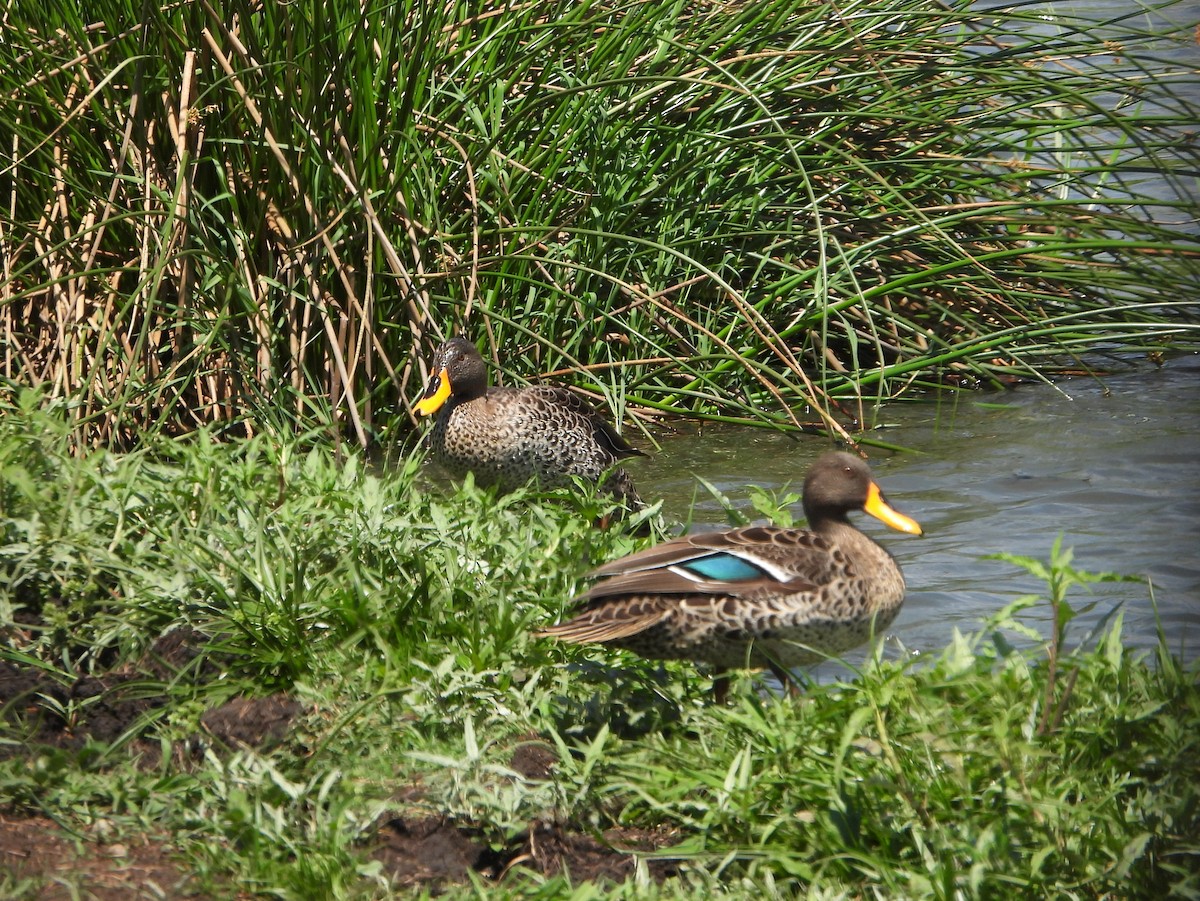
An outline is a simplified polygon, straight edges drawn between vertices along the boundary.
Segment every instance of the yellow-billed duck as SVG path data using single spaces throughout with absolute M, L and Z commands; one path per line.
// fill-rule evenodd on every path
M 613 494 L 633 511 L 644 507 L 627 473 L 615 465 L 623 458 L 645 455 L 630 444 L 588 403 L 562 386 L 538 385 L 520 388 L 489 386 L 486 365 L 477 348 L 463 337 L 447 340 L 435 354 L 428 386 L 415 408 L 421 415 L 437 415 L 429 440 L 435 459 L 451 474 L 460 477 L 470 470 L 478 483 L 508 491 L 534 480 L 544 487 L 571 487 L 574 478 L 582 478 Z
M 682 659 L 710 663 L 719 671 L 714 688 L 719 701 L 724 699 L 728 684 L 726 669 L 767 667 L 793 692 L 796 680 L 788 671 L 852 649 L 886 628 L 896 618 L 905 594 L 904 578 L 891 554 L 851 523 L 847 513 L 860 509 L 899 531 L 921 536 L 921 526 L 888 504 L 865 462 L 845 452 L 831 452 L 820 457 L 807 472 L 802 499 L 809 529 L 755 526 L 683 536 L 608 563 L 590 574 L 600 580 L 576 599 L 583 607 L 574 618 L 538 633 L 574 643 L 605 643 L 654 659 Z

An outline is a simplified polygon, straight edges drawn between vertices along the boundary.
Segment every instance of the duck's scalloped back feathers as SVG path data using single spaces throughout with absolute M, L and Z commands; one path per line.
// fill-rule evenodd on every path
M 638 456 L 644 457 L 648 455 L 631 444 L 589 402 L 562 386 L 537 385 L 522 389 L 516 389 L 544 398 L 547 409 L 558 409 L 568 414 L 586 419 L 592 428 L 592 438 L 616 459 Z

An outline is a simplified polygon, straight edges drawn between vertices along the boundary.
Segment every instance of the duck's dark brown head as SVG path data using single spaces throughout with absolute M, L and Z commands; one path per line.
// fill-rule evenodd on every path
M 434 358 L 429 382 L 421 398 L 415 406 L 416 411 L 423 415 L 432 415 L 452 396 L 458 401 L 469 400 L 481 396 L 487 392 L 487 369 L 482 356 L 473 344 L 464 338 L 456 337 L 445 342 L 438 350 Z
M 865 462 L 849 453 L 831 452 L 820 457 L 810 468 L 805 481 L 803 495 L 803 506 L 811 528 L 818 528 L 822 522 L 846 522 L 848 513 L 853 510 L 863 510 L 891 527 L 908 534 L 921 535 L 923 531 L 917 522 L 893 509 L 888 503 Z

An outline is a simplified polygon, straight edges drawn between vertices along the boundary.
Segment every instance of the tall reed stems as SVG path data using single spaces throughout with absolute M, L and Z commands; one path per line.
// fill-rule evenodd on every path
M 858 3 L 543 3 L 501 7 L 454 3 L 147 4 L 101 0 L 83 7 L 15 5 L 0 25 L 0 318 L 4 332 L 3 391 L 30 385 L 69 405 L 83 441 L 121 444 L 148 430 L 177 432 L 215 421 L 240 434 L 325 423 L 362 445 L 405 418 L 431 346 L 452 330 L 483 340 L 510 380 L 563 373 L 615 406 L 778 425 L 854 429 L 875 402 L 932 386 L 989 384 L 1076 367 L 1097 349 L 1195 345 L 1198 245 L 1183 226 L 1194 220 L 1196 72 L 1181 2 L 1099 23 L 1063 15 L 1060 4 L 994 10 L 922 0 Z

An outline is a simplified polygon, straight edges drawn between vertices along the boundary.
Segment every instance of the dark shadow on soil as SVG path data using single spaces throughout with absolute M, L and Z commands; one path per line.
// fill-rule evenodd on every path
M 129 752 L 138 755 L 145 767 L 159 764 L 160 743 L 147 740 L 153 730 L 153 712 L 166 704 L 168 687 L 183 682 L 202 685 L 222 675 L 221 661 L 205 649 L 205 636 L 187 628 L 174 630 L 161 637 L 139 660 L 100 674 L 80 674 L 71 679 L 33 665 L 0 659 L 0 734 L 17 743 L 0 745 L 0 760 L 28 755 L 34 747 L 76 751 L 90 744 L 112 746 L 126 740 Z M 205 735 L 196 738 L 207 745 L 214 739 L 225 746 L 263 748 L 287 739 L 292 721 L 301 711 L 300 704 L 283 693 L 259 698 L 237 698 L 206 711 L 200 719 Z
M 501 881 L 507 874 L 524 868 L 544 876 L 567 875 L 572 881 L 621 882 L 633 875 L 641 858 L 651 878 L 658 882 L 679 874 L 679 861 L 669 857 L 669 848 L 682 839 L 675 830 L 615 827 L 601 834 L 560 823 L 537 822 L 499 848 L 473 824 L 458 823 L 448 818 L 425 814 L 387 816 L 379 822 L 369 843 L 371 858 L 380 862 L 396 887 L 420 887 L 436 892 L 451 885 L 468 883 L 473 873 L 491 881 Z M 531 782 L 550 779 L 559 759 L 554 744 L 531 733 L 515 744 L 508 767 L 520 778 Z M 404 802 L 420 806 L 423 800 L 419 785 L 401 794 Z
M 75 755 L 90 747 L 108 748 L 148 769 L 161 764 L 161 745 L 154 737 L 154 712 L 166 703 L 169 687 L 184 682 L 201 685 L 221 676 L 221 662 L 205 648 L 205 636 L 190 629 L 177 629 L 161 637 L 140 659 L 104 673 L 68 675 L 10 659 L 0 661 L 0 739 L 0 762 L 49 754 Z M 79 898 L 113 901 L 148 898 L 211 898 L 192 886 L 196 879 L 181 866 L 169 837 L 145 834 L 106 844 L 73 835 L 54 821 L 34 813 L 37 799 L 7 798 L 13 809 L 0 809 L 0 884 L 19 897 L 50 901 Z M 178 763 L 187 766 L 187 756 L 206 746 L 263 748 L 286 741 L 302 705 L 283 693 L 261 698 L 237 698 L 205 711 L 200 720 L 202 732 L 186 747 L 180 742 Z M 234 893 L 221 893 L 218 898 L 234 897 Z
M 678 842 L 679 836 L 663 832 L 616 827 L 597 836 L 546 823 L 537 825 L 497 851 L 477 831 L 436 817 L 391 819 L 381 825 L 370 857 L 381 862 L 396 887 L 423 887 L 436 891 L 452 884 L 468 883 L 471 872 L 496 881 L 518 867 L 549 876 L 565 873 L 574 881 L 622 882 L 634 874 L 640 852 L 654 852 Z M 651 878 L 660 881 L 678 874 L 678 861 L 655 857 L 645 859 Z

